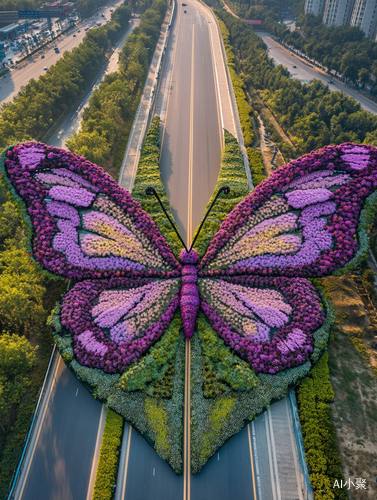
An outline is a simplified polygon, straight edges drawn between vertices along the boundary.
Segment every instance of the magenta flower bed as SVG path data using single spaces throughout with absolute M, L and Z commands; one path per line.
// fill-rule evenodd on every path
M 116 337 L 113 341 L 109 336 L 105 328 L 115 325 L 124 314 L 117 314 L 116 309 L 126 305 L 125 297 L 120 297 L 118 302 L 112 310 L 113 317 L 102 317 L 98 322 L 99 308 L 92 303 L 103 294 L 115 289 L 116 293 L 154 284 L 150 279 L 140 278 L 136 280 L 125 278 L 113 278 L 106 280 L 86 280 L 76 285 L 63 297 L 61 319 L 62 324 L 74 337 L 74 353 L 78 362 L 84 366 L 101 369 L 107 373 L 123 372 L 128 365 L 138 360 L 161 336 L 168 326 L 179 303 L 179 294 L 176 292 L 168 303 L 166 308 L 158 316 L 158 320 L 152 322 L 147 320 L 139 328 L 139 334 L 143 336 L 131 339 Z M 145 311 L 147 318 L 151 318 L 151 313 L 147 307 L 151 304 L 143 303 L 143 310 L 135 312 L 141 314 Z M 98 327 L 99 322 L 103 328 Z
M 304 279 L 249 277 L 227 278 L 221 285 L 224 293 L 227 289 L 226 283 L 237 286 L 247 294 L 250 290 L 249 286 L 255 289 L 255 296 L 249 310 L 257 313 L 255 333 L 250 329 L 245 332 L 244 323 L 237 325 L 236 309 L 228 314 L 227 321 L 223 319 L 224 313 L 217 310 L 210 305 L 204 297 L 201 302 L 201 307 L 209 319 L 212 326 L 229 346 L 242 358 L 249 362 L 254 371 L 273 374 L 285 369 L 300 365 L 308 359 L 313 350 L 314 341 L 312 333 L 324 323 L 325 315 L 320 305 L 320 299 L 316 290 L 308 281 Z M 248 303 L 244 299 L 234 306 L 239 308 Z M 272 327 L 278 327 L 270 341 L 269 337 L 272 331 Z M 227 300 L 228 309 L 231 304 L 231 300 Z M 264 319 L 264 324 L 260 323 L 260 319 Z M 259 294 L 260 302 L 256 303 Z
M 347 143 L 339 146 L 330 146 L 309 154 L 276 171 L 272 176 L 265 180 L 231 212 L 212 241 L 206 254 L 199 265 L 199 276 L 219 276 L 223 274 L 244 274 L 281 275 L 293 277 L 319 277 L 327 275 L 344 266 L 357 252 L 357 243 L 355 237 L 359 216 L 365 200 L 377 187 L 377 153 L 373 147 L 357 145 Z M 234 256 L 240 248 L 234 238 L 258 213 L 260 221 L 284 213 L 284 203 L 293 208 L 302 210 L 296 221 L 303 227 L 308 237 L 301 246 L 301 250 L 291 256 L 276 255 L 273 247 L 265 250 L 256 257 L 235 260 Z M 316 210 L 321 210 L 327 219 L 319 219 Z M 309 220 L 309 208 L 311 212 L 311 220 Z M 286 239 L 286 235 L 282 235 L 282 240 Z
M 129 193 L 123 189 L 101 168 L 91 163 L 84 158 L 51 146 L 33 143 L 23 143 L 8 151 L 5 163 L 6 172 L 10 182 L 24 202 L 32 224 L 33 234 L 33 257 L 46 269 L 54 274 L 78 280 L 86 278 L 136 275 L 153 276 L 179 276 L 176 270 L 180 268 L 165 240 L 150 217 L 141 208 L 140 204 L 132 199 Z M 143 255 L 138 255 L 138 262 L 122 257 L 107 257 L 91 259 L 83 251 L 77 240 L 75 229 L 80 222 L 78 211 L 68 203 L 84 208 L 91 204 L 99 191 L 107 196 L 97 203 L 107 205 L 107 210 L 111 212 L 114 204 L 117 209 L 126 214 L 135 234 L 145 242 L 145 249 L 155 250 L 155 255 L 150 255 L 145 251 Z M 159 257 L 161 272 L 151 269 L 148 264 Z M 69 252 L 69 265 L 62 254 L 65 251 Z M 61 218 L 67 219 L 57 221 L 53 217 L 60 214 Z M 54 185 L 49 188 L 44 186 L 44 181 Z M 54 205 L 46 202 L 46 198 L 54 200 Z M 163 261 L 170 266 L 163 269 Z M 44 174 L 43 169 L 51 171 Z M 58 232 L 58 238 L 54 238 Z

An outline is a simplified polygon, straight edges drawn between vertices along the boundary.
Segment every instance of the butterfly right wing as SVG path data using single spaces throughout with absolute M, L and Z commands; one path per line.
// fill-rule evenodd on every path
M 377 150 L 371 146 L 345 144 L 338 146 L 330 146 L 305 156 L 279 169 L 254 189 L 228 216 L 213 239 L 199 266 L 199 274 L 204 276 L 243 275 L 321 277 L 339 270 L 356 257 L 359 261 L 365 254 L 367 247 L 363 237 L 358 239 L 357 234 L 360 213 L 377 186 Z M 371 198 L 369 205 L 376 203 Z
M 305 363 L 313 352 L 314 344 L 313 333 L 323 324 L 325 317 L 318 291 L 305 279 L 299 278 L 244 276 L 245 277 L 203 278 L 199 278 L 200 305 L 213 328 L 224 341 L 236 354 L 249 363 L 255 372 L 268 373 L 272 374 Z

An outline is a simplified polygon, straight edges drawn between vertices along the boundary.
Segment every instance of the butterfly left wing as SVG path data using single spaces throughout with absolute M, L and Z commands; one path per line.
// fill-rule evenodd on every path
M 104 278 L 114 276 L 147 276 L 170 277 L 177 276 L 180 265 L 176 260 L 161 233 L 151 218 L 131 196 L 100 168 L 79 156 L 64 150 L 38 143 L 23 143 L 7 149 L 2 156 L 1 167 L 4 179 L 19 206 L 27 227 L 26 235 L 29 241 L 31 254 L 42 267 L 53 274 L 73 279 L 94 278 Z
M 305 156 L 279 169 L 265 180 L 230 213 L 217 232 L 199 266 L 199 276 L 245 275 L 318 277 L 328 275 L 342 268 L 353 259 L 360 257 L 366 253 L 365 232 L 357 236 L 360 213 L 369 197 L 377 187 L 377 150 L 371 146 L 344 144 L 339 146 L 331 146 Z
M 73 350 L 75 358 L 82 366 L 101 369 L 107 373 L 122 373 L 127 366 L 136 361 L 156 342 L 166 330 L 179 304 L 180 279 L 153 280 L 148 278 L 133 279 L 118 277 L 113 279 L 87 280 L 75 285 L 63 298 L 61 309 L 61 323 L 64 329 L 63 334 L 67 334 L 73 339 Z
M 307 361 L 314 348 L 313 332 L 321 326 L 325 318 L 323 310 L 320 304 L 321 300 L 315 288 L 305 279 L 299 278 L 245 276 L 247 277 L 229 277 L 222 279 L 200 278 L 198 282 L 202 309 L 209 320 L 211 325 L 223 340 L 242 358 L 249 362 L 254 372 L 275 373 L 288 368 L 300 365 Z

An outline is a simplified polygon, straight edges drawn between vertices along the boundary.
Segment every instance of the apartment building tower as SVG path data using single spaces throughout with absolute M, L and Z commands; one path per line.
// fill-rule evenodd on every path
M 373 39 L 376 37 L 377 21 L 377 0 L 355 0 L 352 13 L 350 20 L 351 26 L 356 26 L 361 28 L 364 32 L 366 36 Z
M 327 26 L 341 26 L 349 23 L 351 18 L 354 0 L 326 0 L 323 16 L 323 23 Z
M 324 11 L 326 0 L 305 0 L 305 13 L 312 13 L 317 16 L 322 15 Z

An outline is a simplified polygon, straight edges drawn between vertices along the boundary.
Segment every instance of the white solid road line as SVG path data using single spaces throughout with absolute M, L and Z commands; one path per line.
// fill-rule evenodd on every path
M 121 450 L 119 461 L 118 472 L 116 485 L 117 485 L 115 493 L 114 500 L 124 500 L 125 495 L 127 478 L 129 461 L 131 439 L 132 427 L 125 421 L 122 441 Z
M 191 77 L 190 109 L 190 124 L 189 147 L 189 155 L 188 178 L 188 198 L 187 233 L 187 245 L 188 249 L 191 246 L 193 229 L 192 226 L 192 212 L 193 178 L 193 164 L 194 148 L 193 144 L 194 126 L 194 57 L 195 35 L 195 25 L 193 24 L 192 32 Z
M 301 485 L 300 473 L 299 469 L 298 460 L 298 453 L 294 435 L 292 430 L 293 426 L 292 417 L 293 417 L 288 403 L 287 401 L 285 406 L 286 410 L 287 420 L 289 423 L 288 428 L 290 439 L 292 450 L 296 479 L 298 492 L 299 496 L 299 500 L 304 500 Z
M 268 413 L 269 409 L 265 412 L 265 425 L 266 431 L 267 445 L 269 464 L 270 475 L 271 481 L 271 486 L 273 498 L 272 500 L 276 500 L 276 491 L 275 476 L 272 456 L 271 443 L 270 437 L 269 422 L 269 417 Z
M 54 383 L 56 378 L 61 360 L 60 354 L 57 360 L 54 365 L 47 388 L 47 396 L 44 400 L 42 404 L 42 415 L 37 421 L 37 434 L 32 437 L 31 442 L 31 448 L 28 450 L 24 459 L 27 465 L 26 469 L 24 473 L 21 472 L 20 483 L 15 490 L 14 496 L 17 500 L 21 500 L 23 495 L 24 490 L 27 480 L 37 444 L 44 420 L 46 412 L 53 388 Z M 17 494 L 18 489 L 19 493 Z
M 100 450 L 102 439 L 106 415 L 107 411 L 106 406 L 102 405 L 97 434 L 96 442 L 93 456 L 90 477 L 88 487 L 86 500 L 91 500 L 92 498 L 94 487 L 95 479 L 97 468 Z
M 262 495 L 261 478 L 260 480 L 259 463 L 257 446 L 256 437 L 255 425 L 254 421 L 251 422 L 252 436 L 252 440 L 255 459 L 255 471 L 258 489 L 258 494 L 255 499 L 256 500 L 263 500 Z

